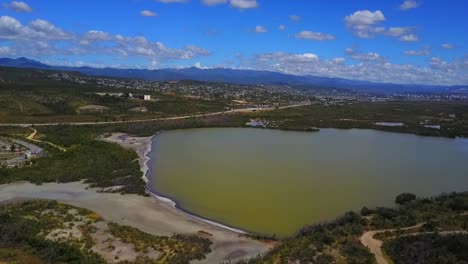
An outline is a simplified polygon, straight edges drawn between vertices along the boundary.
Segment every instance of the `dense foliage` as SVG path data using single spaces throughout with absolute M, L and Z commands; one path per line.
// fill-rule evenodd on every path
M 378 102 L 377 103 L 363 102 L 353 104 L 335 105 L 330 106 L 319 104 L 294 108 L 290 108 L 267 112 L 258 112 L 252 115 L 253 118 L 265 120 L 273 124 L 273 126 L 283 129 L 303 130 L 307 128 L 315 127 L 322 128 L 340 128 L 344 129 L 355 128 L 363 128 L 430 136 L 454 137 L 459 136 L 468 137 L 468 104 L 465 102 L 425 102 L 403 101 Z M 398 127 L 388 127 L 375 125 L 376 122 L 402 122 L 406 126 Z M 424 127 L 421 123 L 427 123 L 432 124 L 437 124 L 441 125 L 441 130 Z
M 65 263 L 80 264 L 84 263 L 95 264 L 105 263 L 103 259 L 98 255 L 87 250 L 83 250 L 75 245 L 46 239 L 44 235 L 56 228 L 60 228 L 64 220 L 60 216 L 51 214 L 43 214 L 48 210 L 56 210 L 61 211 L 64 216 L 70 207 L 61 205 L 56 202 L 36 202 L 32 201 L 21 204 L 21 206 L 15 205 L 4 205 L 0 210 L 0 249 L 9 248 L 10 255 L 4 250 L 0 250 L 0 262 L 18 257 L 26 257 L 27 261 L 31 260 L 37 263 Z M 87 214 L 86 210 L 80 212 Z
M 443 264 L 468 263 L 468 235 L 458 234 L 451 235 L 429 234 L 424 235 L 412 236 L 402 236 L 389 241 L 384 246 L 387 253 L 394 262 L 400 264 Z
M 38 184 L 49 182 L 70 182 L 84 180 L 92 186 L 98 187 L 123 186 L 119 191 L 126 193 L 133 193 L 144 194 L 144 184 L 137 159 L 137 154 L 132 151 L 124 149 L 117 145 L 93 140 L 85 141 L 78 145 L 71 145 L 66 152 L 57 152 L 42 158 L 34 160 L 31 165 L 20 168 L 0 168 L 0 183 L 8 183 L 26 180 Z
M 410 232 L 429 232 L 449 230 L 468 230 L 468 192 L 460 193 L 444 194 L 434 198 L 412 200 L 393 208 L 379 207 L 374 209 L 364 208 L 360 214 L 350 212 L 339 218 L 329 223 L 304 227 L 295 237 L 282 241 L 279 246 L 263 256 L 238 262 L 242 264 L 275 263 L 374 263 L 374 256 L 359 242 L 359 238 L 366 230 L 378 230 L 390 228 L 402 228 L 422 224 L 418 229 Z M 403 234 L 401 231 L 382 236 L 383 241 L 390 241 L 388 246 L 385 242 L 385 249 L 391 250 L 390 254 L 395 263 L 438 263 L 440 262 L 431 262 L 431 256 L 440 256 L 440 260 L 465 260 L 467 249 L 467 235 L 457 237 L 457 239 L 443 247 L 446 237 L 422 236 L 402 236 L 395 240 L 390 239 Z M 427 262 L 400 262 L 400 260 L 413 260 L 418 254 L 417 247 L 422 245 Z M 465 263 L 451 261 L 442 263 Z M 399 241 L 403 242 L 400 247 Z M 401 256 L 397 254 L 403 252 Z
M 416 199 L 416 195 L 409 193 L 402 193 L 396 197 L 395 202 L 396 203 L 401 205 L 412 201 Z

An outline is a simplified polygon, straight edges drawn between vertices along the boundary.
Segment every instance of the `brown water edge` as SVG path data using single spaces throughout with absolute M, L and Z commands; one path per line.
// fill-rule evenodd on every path
M 149 187 L 156 192 L 177 202 L 180 208 L 193 214 L 243 230 L 269 235 L 289 236 L 304 225 L 332 219 L 350 210 L 357 210 L 364 206 L 392 205 L 393 198 L 400 192 L 409 191 L 421 196 L 429 196 L 444 192 L 468 190 L 468 141 L 463 139 L 452 139 L 432 138 L 368 130 L 347 130 L 325 129 L 316 133 L 290 132 L 270 130 L 225 128 L 168 131 L 157 136 L 153 142 L 153 151 L 149 153 L 150 159 Z

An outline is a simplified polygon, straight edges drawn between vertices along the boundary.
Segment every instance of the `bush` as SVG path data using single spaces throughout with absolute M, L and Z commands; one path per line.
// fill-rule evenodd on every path
M 409 193 L 403 193 L 399 195 L 398 195 L 395 200 L 395 203 L 402 205 L 412 201 L 416 199 L 416 195 Z

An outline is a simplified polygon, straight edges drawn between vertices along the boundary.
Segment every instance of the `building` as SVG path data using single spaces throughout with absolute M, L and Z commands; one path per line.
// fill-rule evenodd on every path
M 143 98 L 146 102 L 147 101 L 151 100 L 151 95 L 144 95 Z

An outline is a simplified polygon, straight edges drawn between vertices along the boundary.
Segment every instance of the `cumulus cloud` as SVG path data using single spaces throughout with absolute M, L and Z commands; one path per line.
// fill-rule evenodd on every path
M 386 60 L 384 57 L 377 53 L 373 52 L 363 53 L 357 49 L 355 48 L 346 48 L 345 51 L 345 53 L 353 59 L 358 61 L 365 62 L 385 62 Z
M 379 9 L 373 12 L 368 10 L 361 10 L 353 13 L 345 17 L 345 22 L 346 26 L 352 30 L 353 34 L 361 38 L 370 38 L 375 36 L 375 34 L 384 32 L 386 28 L 379 27 L 374 26 L 386 20 L 384 15 Z
M 284 25 L 280 25 L 277 27 L 279 28 L 277 29 L 282 31 L 286 29 L 286 26 Z
M 34 20 L 28 25 L 23 25 L 21 22 L 14 18 L 9 16 L 0 16 L 0 39 L 15 40 L 20 40 L 18 39 L 26 40 L 26 39 L 39 41 L 47 39 L 50 40 L 60 40 L 72 38 L 74 36 L 70 33 L 68 33 L 49 22 L 41 19 Z
M 148 10 L 142 10 L 140 13 L 141 16 L 148 17 L 154 17 L 158 15 L 158 14 L 152 11 Z
M 231 7 L 232 6 L 236 8 L 243 9 L 248 9 L 257 8 L 259 5 L 257 1 L 258 0 L 230 0 Z
M 399 38 L 399 40 L 406 42 L 414 42 L 419 41 L 419 37 L 417 35 L 413 34 L 406 34 L 408 35 L 404 35 Z
M 26 12 L 32 12 L 33 10 L 27 3 L 20 1 L 12 1 L 12 2 L 8 4 L 4 4 L 4 7 L 12 10 L 19 13 Z
M 326 34 L 318 32 L 308 31 L 302 31 L 297 34 L 296 33 L 296 38 L 314 40 L 318 41 L 329 40 L 334 40 L 335 38 L 336 37 L 330 34 Z
M 451 62 L 446 62 L 438 58 L 432 58 L 430 66 L 426 67 L 417 66 L 409 64 L 393 64 L 384 59 L 380 55 L 371 52 L 367 53 L 361 53 L 352 48 L 348 50 L 354 57 L 358 56 L 360 60 L 353 64 L 346 64 L 344 58 L 322 59 L 316 54 L 310 53 L 301 54 L 280 52 L 260 54 L 252 57 L 248 68 L 255 69 L 277 71 L 290 74 L 301 75 L 310 75 L 352 79 L 388 83 L 394 83 L 440 85 L 468 84 L 468 76 L 464 73 L 467 69 L 468 65 L 468 56 Z
M 160 62 L 174 60 L 186 60 L 198 57 L 211 55 L 210 51 L 194 45 L 188 45 L 182 48 L 171 48 L 160 42 L 154 42 L 149 40 L 143 36 L 126 36 L 118 34 L 113 34 L 99 30 L 90 30 L 83 34 L 70 33 L 58 27 L 47 21 L 39 19 L 33 21 L 26 25 L 24 25 L 15 18 L 3 15 L 0 19 L 0 41 L 6 40 L 11 43 L 6 46 L 0 46 L 0 54 L 3 56 L 35 56 L 60 55 L 84 55 L 95 54 L 120 57 L 139 57 L 147 59 L 151 61 L 152 65 L 156 65 Z
M 409 34 L 415 30 L 415 28 L 413 27 L 391 27 L 383 33 L 389 36 L 398 37 L 400 36 Z
M 353 13 L 345 17 L 345 21 L 346 27 L 352 31 L 354 35 L 360 38 L 373 38 L 377 35 L 384 35 L 397 38 L 402 41 L 411 42 L 418 41 L 419 39 L 417 35 L 415 35 L 416 27 L 392 27 L 388 28 L 378 25 L 383 22 L 387 20 L 384 15 L 379 9 L 373 12 L 368 10 L 361 10 Z
M 406 51 L 405 50 L 404 55 L 411 56 L 427 56 L 431 54 L 430 48 L 429 46 L 425 46 L 420 50 L 412 50 Z
M 442 48 L 447 49 L 453 49 L 456 47 L 452 44 L 448 43 L 445 43 L 441 45 Z
M 266 33 L 268 31 L 266 27 L 258 25 L 258 26 L 255 27 L 255 32 L 258 33 Z
M 291 20 L 295 22 L 297 22 L 301 21 L 301 17 L 297 15 L 291 15 L 289 16 L 290 20 Z
M 381 22 L 386 20 L 386 19 L 383 13 L 379 10 L 372 12 L 368 10 L 360 10 L 362 11 L 357 11 L 354 13 L 345 17 L 345 21 L 348 26 L 352 27 L 356 26 L 371 25 L 377 24 Z
M 420 5 L 417 1 L 413 0 L 406 0 L 400 5 L 400 9 L 404 11 L 416 8 Z
M 213 6 L 221 4 L 223 4 L 227 3 L 227 0 L 202 0 L 202 3 L 205 5 L 209 6 Z

